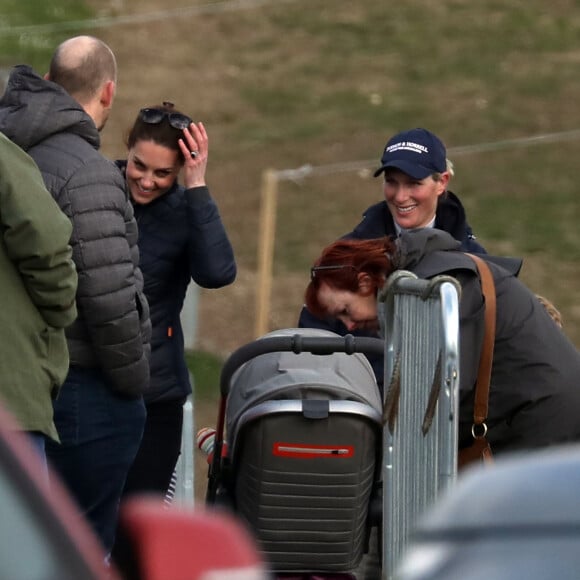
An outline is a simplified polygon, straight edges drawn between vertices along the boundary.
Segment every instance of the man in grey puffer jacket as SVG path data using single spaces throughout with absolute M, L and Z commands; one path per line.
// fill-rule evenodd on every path
M 89 519 L 108 552 L 113 544 L 119 500 L 126 476 L 140 443 L 145 417 L 142 393 L 149 381 L 148 357 L 150 330 L 148 305 L 142 292 L 143 280 L 138 266 L 137 227 L 121 174 L 116 166 L 99 153 L 100 139 L 99 132 L 105 125 L 114 99 L 116 84 L 116 60 L 109 47 L 95 37 L 79 36 L 63 42 L 55 51 L 48 74 L 43 79 L 25 65 L 14 67 L 0 103 L 0 125 L 2 131 L 34 159 L 41 170 L 46 186 L 73 225 L 71 244 L 79 279 L 76 299 L 78 318 L 66 332 L 70 356 L 69 374 L 55 403 L 55 421 L 61 441 L 47 447 L 47 455 Z

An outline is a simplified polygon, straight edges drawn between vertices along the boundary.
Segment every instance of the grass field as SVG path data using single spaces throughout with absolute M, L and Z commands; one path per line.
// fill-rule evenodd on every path
M 287 0 L 224 2 L 165 0 L 14 1 L 0 0 L 0 66 L 30 61 L 43 73 L 55 43 L 73 34 L 90 33 L 104 38 L 116 52 L 120 69 L 117 103 L 103 137 L 103 151 L 112 158 L 123 156 L 123 133 L 140 107 L 169 99 L 205 123 L 212 141 L 208 179 L 234 243 L 240 269 L 239 279 L 228 289 L 201 292 L 198 349 L 221 358 L 253 337 L 260 199 L 263 172 L 270 167 L 279 172 L 308 165 L 312 168 L 301 177 L 280 172 L 271 328 L 295 325 L 309 264 L 324 245 L 353 227 L 364 208 L 381 198 L 381 183 L 370 176 L 387 138 L 400 129 L 424 125 L 439 134 L 447 145 L 457 173 L 450 188 L 462 197 L 478 238 L 491 252 L 524 256 L 523 280 L 535 290 L 554 300 L 564 315 L 566 333 L 580 346 L 580 306 L 576 300 L 580 283 L 580 207 L 577 168 L 580 157 L 580 3 L 572 1 L 513 0 L 508 3 L 491 0 L 411 0 L 391 6 L 371 0 Z M 108 22 L 67 27 L 62 23 L 84 19 L 91 14 Z M 8 29 L 29 24 L 43 25 L 42 29 Z

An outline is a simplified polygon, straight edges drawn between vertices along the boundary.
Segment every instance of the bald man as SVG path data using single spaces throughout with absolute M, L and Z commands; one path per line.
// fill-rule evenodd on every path
M 125 479 L 141 440 L 145 418 L 142 391 L 149 379 L 148 355 L 150 334 L 148 306 L 142 291 L 143 281 L 138 265 L 137 228 L 131 205 L 125 192 L 123 178 L 116 166 L 99 153 L 100 131 L 106 124 L 115 98 L 117 66 L 112 50 L 99 39 L 89 36 L 78 36 L 65 41 L 57 48 L 44 79 L 27 66 L 21 65 L 13 69 L 0 104 L 0 128 L 37 162 L 49 191 L 73 224 L 71 244 L 79 279 L 76 301 L 78 317 L 66 333 L 70 357 L 68 376 L 54 405 L 55 423 L 62 443 L 47 445 L 47 454 L 92 524 L 107 551 L 113 546 L 119 502 Z

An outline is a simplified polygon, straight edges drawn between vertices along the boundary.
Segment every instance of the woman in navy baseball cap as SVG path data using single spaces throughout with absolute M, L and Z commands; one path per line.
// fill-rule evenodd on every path
M 387 142 L 381 160 L 381 167 L 374 173 L 375 177 L 384 174 L 384 193 L 386 202 L 398 234 L 405 230 L 427 227 L 435 227 L 436 217 L 440 197 L 446 194 L 448 184 L 453 173 L 452 165 L 447 159 L 445 146 L 437 136 L 422 127 L 398 133 Z

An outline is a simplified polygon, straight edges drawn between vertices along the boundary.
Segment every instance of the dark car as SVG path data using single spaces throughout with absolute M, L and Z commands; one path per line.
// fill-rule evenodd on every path
M 497 459 L 493 466 L 470 468 L 422 520 L 412 538 L 395 576 L 397 580 L 509 580 L 524 578 L 528 580 L 577 580 L 580 576 L 580 447 L 575 445 Z

